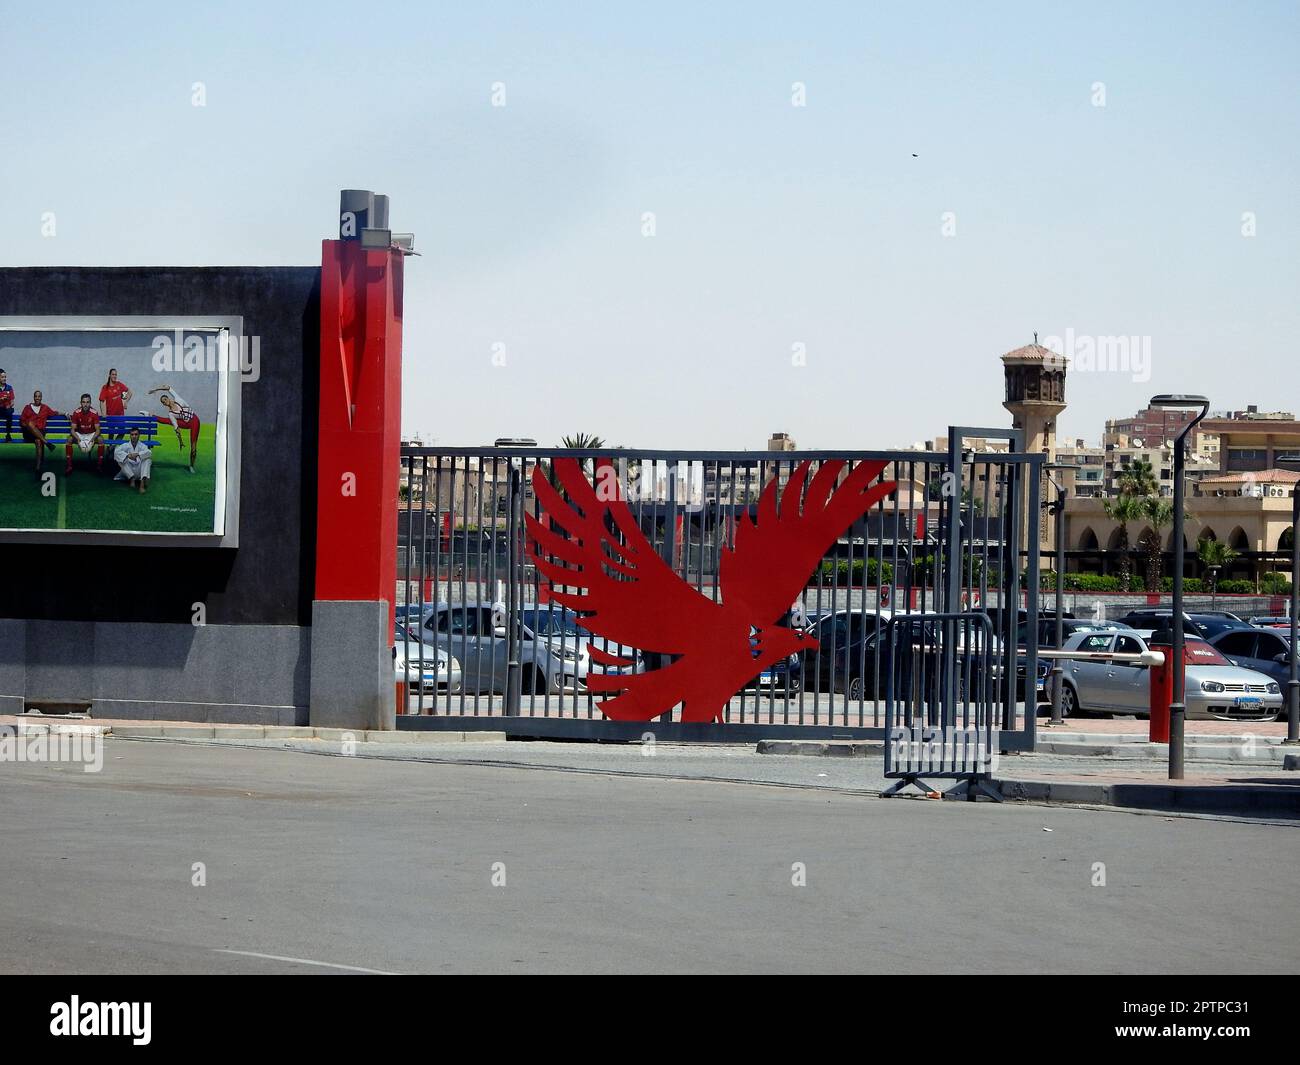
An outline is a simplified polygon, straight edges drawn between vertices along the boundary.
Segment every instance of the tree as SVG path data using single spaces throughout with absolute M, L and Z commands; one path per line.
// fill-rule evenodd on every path
M 1121 495 L 1141 498 L 1156 495 L 1159 487 L 1153 468 L 1148 461 L 1139 460 L 1132 463 L 1122 471 L 1117 480 L 1119 489 Z
M 1120 555 L 1120 582 L 1123 589 L 1128 590 L 1132 567 L 1128 534 L 1128 522 L 1138 521 L 1145 517 L 1145 508 L 1142 500 L 1130 495 L 1121 495 L 1113 499 L 1104 501 L 1103 505 L 1106 515 L 1118 524 L 1119 535 L 1117 549 Z
M 1210 573 L 1211 595 L 1216 593 L 1219 572 L 1223 569 L 1229 567 L 1241 554 L 1225 542 L 1207 537 L 1199 541 L 1197 549 L 1197 556 L 1203 566 Z
M 1156 592 L 1160 590 L 1163 566 L 1162 561 L 1162 529 L 1172 524 L 1173 518 L 1173 502 L 1158 496 L 1152 496 L 1141 500 L 1142 508 L 1142 515 L 1151 526 L 1151 531 L 1146 537 L 1142 546 L 1146 554 L 1145 577 L 1145 587 L 1148 592 Z
M 606 447 L 605 441 L 601 437 L 591 434 L 580 432 L 570 436 L 566 435 L 561 438 L 560 446 L 565 449 L 582 450 L 597 450 Z M 540 460 L 539 465 L 554 488 L 560 489 L 559 479 L 554 472 L 551 462 L 547 460 Z M 582 459 L 580 464 L 584 472 L 590 476 L 592 468 L 590 459 Z
M 570 436 L 563 436 L 561 440 L 561 446 L 567 449 L 582 450 L 598 450 L 607 447 L 604 439 L 596 435 L 580 432 Z M 592 469 L 591 459 L 583 459 L 579 462 L 584 472 L 590 476 Z
M 596 450 L 605 447 L 605 441 L 600 436 L 580 432 L 570 436 L 562 436 L 561 446 L 568 449 L 583 450 Z

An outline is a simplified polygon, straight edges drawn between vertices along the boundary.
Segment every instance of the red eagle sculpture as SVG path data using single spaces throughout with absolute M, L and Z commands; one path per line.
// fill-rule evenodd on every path
M 553 464 L 554 476 L 568 495 L 565 500 L 539 465 L 532 475 L 537 500 L 549 523 L 526 514 L 529 550 L 539 570 L 552 584 L 551 599 L 576 611 L 583 627 L 613 643 L 673 657 L 665 667 L 634 674 L 588 672 L 588 690 L 613 695 L 598 704 L 603 714 L 614 720 L 652 720 L 682 703 L 682 722 L 709 722 L 717 719 L 732 696 L 769 666 L 813 644 L 806 634 L 776 623 L 800 597 L 827 550 L 860 517 L 897 487 L 894 482 L 871 483 L 887 465 L 881 461 L 861 462 L 837 485 L 845 461 L 824 461 L 809 482 L 810 461 L 799 463 L 779 497 L 775 478 L 761 493 L 755 522 L 746 511 L 737 521 L 733 547 L 722 550 L 719 577 L 721 601 L 717 603 L 691 587 L 661 558 L 636 524 L 608 460 L 597 463 L 596 480 L 615 484 L 615 491 L 597 493 L 575 458 L 559 458 Z M 608 666 L 631 666 L 631 661 L 589 644 L 592 661 Z

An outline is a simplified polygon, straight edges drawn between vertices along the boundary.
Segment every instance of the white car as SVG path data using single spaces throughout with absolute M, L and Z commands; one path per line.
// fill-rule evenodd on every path
M 395 630 L 394 657 L 395 682 L 405 682 L 410 693 L 422 691 L 427 694 L 435 694 L 439 692 L 460 693 L 462 685 L 462 674 L 459 662 L 446 651 L 433 644 L 420 642 L 416 630 L 406 631 L 399 622 Z
M 1193 637 L 1185 640 L 1185 702 L 1188 718 L 1235 720 L 1273 720 L 1283 708 L 1283 697 L 1278 684 L 1262 673 L 1236 666 L 1206 641 Z M 1137 662 L 1079 661 L 1063 660 L 1062 716 L 1069 717 L 1092 711 L 1148 716 L 1150 707 L 1150 667 Z M 1098 653 L 1141 654 L 1149 651 L 1149 634 L 1136 630 L 1078 632 L 1065 641 L 1063 650 Z

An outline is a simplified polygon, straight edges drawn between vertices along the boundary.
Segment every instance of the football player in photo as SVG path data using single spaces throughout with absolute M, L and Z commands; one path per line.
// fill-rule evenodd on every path
M 100 415 L 91 407 L 91 395 L 85 392 L 80 398 L 80 407 L 70 414 L 71 431 L 65 447 L 66 457 L 66 467 L 65 474 L 71 474 L 73 469 L 74 443 L 84 454 L 89 455 L 92 447 L 97 448 L 97 471 L 102 472 L 105 450 L 103 439 L 100 433 Z
M 24 441 L 35 444 L 35 469 L 38 477 L 43 469 L 44 449 L 54 450 L 55 445 L 47 440 L 45 434 L 48 417 L 61 413 L 43 402 L 43 393 L 39 390 L 34 392 L 32 402 L 23 408 L 20 418 L 20 425 Z

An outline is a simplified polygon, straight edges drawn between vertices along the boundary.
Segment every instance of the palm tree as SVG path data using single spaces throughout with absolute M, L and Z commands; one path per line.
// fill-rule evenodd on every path
M 1117 478 L 1120 495 L 1138 497 L 1154 496 L 1158 491 L 1158 484 L 1151 463 L 1145 460 L 1139 460 L 1132 463 Z
M 566 449 L 583 450 L 596 450 L 603 449 L 606 445 L 604 439 L 596 435 L 580 432 L 570 436 L 563 436 L 561 440 L 561 446 Z M 590 475 L 592 468 L 591 459 L 582 459 L 581 465 L 584 472 Z
M 582 450 L 597 450 L 605 447 L 605 441 L 601 437 L 591 434 L 580 432 L 570 436 L 566 435 L 561 438 L 560 446 L 565 449 Z M 560 488 L 558 479 L 553 470 L 551 462 L 547 460 L 541 460 L 539 464 L 543 470 L 545 475 L 554 487 Z M 590 475 L 591 471 L 591 461 L 583 458 L 581 465 L 584 472 Z
M 605 447 L 605 441 L 601 437 L 591 434 L 580 432 L 570 436 L 562 436 L 561 446 L 568 449 L 585 450 L 595 450 Z
M 1131 574 L 1132 564 L 1127 526 L 1130 521 L 1138 521 L 1145 517 L 1144 501 L 1130 495 L 1121 495 L 1113 499 L 1104 501 L 1103 505 L 1106 515 L 1118 524 L 1119 535 L 1117 549 L 1120 555 L 1120 581 L 1122 589 L 1127 591 Z
M 1151 496 L 1140 501 L 1142 506 L 1142 515 L 1150 525 L 1151 531 L 1147 536 L 1143 545 L 1146 554 L 1145 583 L 1147 592 L 1159 592 L 1163 568 L 1162 559 L 1162 529 L 1172 524 L 1173 518 L 1173 506 L 1171 501 L 1158 496 Z
M 1198 542 L 1197 555 L 1202 565 L 1210 572 L 1211 594 L 1216 594 L 1218 575 L 1220 570 L 1229 566 L 1239 557 L 1240 553 L 1225 542 L 1206 537 Z

